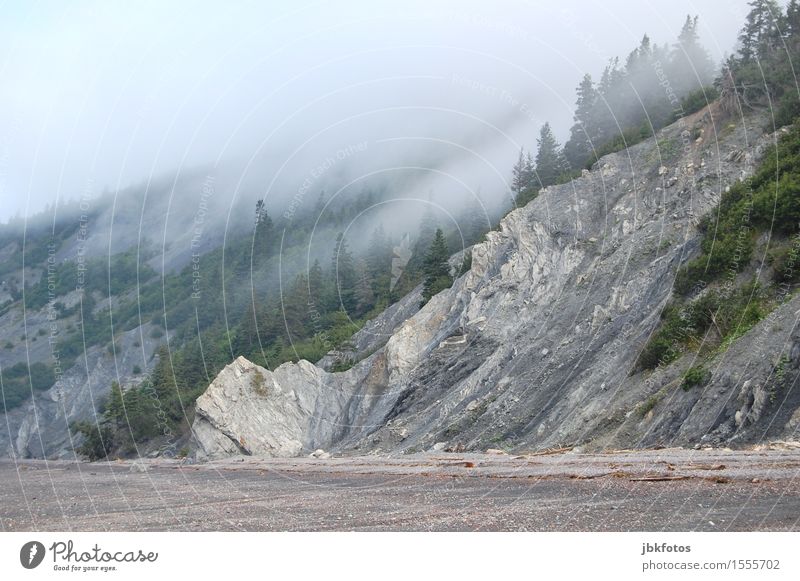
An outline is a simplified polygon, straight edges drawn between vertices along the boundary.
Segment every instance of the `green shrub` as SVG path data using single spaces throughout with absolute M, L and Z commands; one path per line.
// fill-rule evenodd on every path
M 25 363 L 21 362 L 12 366 L 2 369 L 2 392 L 3 397 L 0 401 L 0 411 L 7 411 L 20 405 L 30 398 L 33 391 L 43 391 L 52 387 L 56 380 L 54 370 L 49 366 L 41 362 L 32 363 L 30 367 Z
M 709 347 L 717 342 L 724 343 L 734 340 L 745 333 L 764 317 L 768 309 L 768 298 L 755 280 L 742 286 L 725 292 L 720 289 L 709 289 L 696 298 L 680 303 L 672 303 L 664 309 L 659 327 L 645 346 L 637 359 L 636 369 L 650 369 L 671 363 L 688 349 L 697 349 L 706 342 Z
M 77 449 L 78 453 L 84 456 L 90 461 L 94 461 L 106 458 L 115 445 L 112 432 L 111 427 L 107 425 L 100 425 L 87 421 L 74 422 L 70 427 L 73 433 L 83 435 L 83 440 Z
M 688 115 L 692 114 L 702 109 L 707 105 L 718 98 L 719 92 L 714 86 L 699 89 L 690 93 L 681 99 L 681 105 L 679 114 Z
M 793 283 L 800 280 L 800 254 L 794 244 L 784 244 L 771 249 L 767 255 L 767 262 L 773 269 L 773 279 L 775 283 Z
M 699 366 L 690 367 L 685 374 L 681 383 L 681 388 L 685 391 L 687 391 L 694 387 L 704 385 L 710 377 L 710 374 L 703 368 Z

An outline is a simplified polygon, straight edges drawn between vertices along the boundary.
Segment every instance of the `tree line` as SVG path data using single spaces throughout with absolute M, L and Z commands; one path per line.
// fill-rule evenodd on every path
M 714 64 L 699 40 L 697 16 L 687 16 L 676 41 L 671 45 L 655 45 L 646 34 L 635 49 L 631 51 L 623 63 L 616 57 L 610 60 L 596 83 L 590 74 L 584 75 L 577 87 L 573 123 L 568 140 L 562 148 L 555 137 L 549 123 L 544 123 L 539 132 L 535 157 L 522 149 L 512 171 L 511 188 L 518 206 L 525 204 L 534 198 L 542 188 L 567 181 L 579 175 L 581 169 L 589 167 L 605 154 L 623 149 L 644 139 L 682 115 L 698 109 L 717 96 L 712 84 L 715 72 Z M 682 101 L 677 108 L 675 99 Z
M 192 313 L 193 304 L 185 295 L 190 275 L 188 271 L 157 281 L 165 303 L 153 318 L 169 328 L 171 349 L 163 344 L 156 352 L 154 369 L 135 386 L 112 385 L 110 396 L 99 408 L 99 420 L 73 423 L 72 429 L 83 436 L 80 452 L 91 459 L 134 453 L 139 444 L 161 437 L 186 433 L 190 428 L 195 400 L 225 365 L 240 354 L 268 369 L 298 359 L 316 361 L 331 352 L 347 354 L 350 338 L 365 321 L 375 316 L 419 285 L 423 285 L 423 303 L 452 283 L 465 267 L 452 268 L 449 262 L 453 250 L 476 243 L 490 228 L 478 203 L 466 204 L 457 224 L 442 225 L 431 210 L 424 212 L 414 236 L 408 236 L 409 258 L 396 273 L 392 265 L 403 239 L 390 235 L 380 223 L 373 228 L 366 250 L 354 253 L 342 232 L 336 235 L 327 261 L 316 259 L 287 282 L 277 283 L 281 274 L 274 268 L 280 251 L 290 258 L 303 254 L 312 228 L 331 229 L 345 220 L 344 208 L 316 219 L 311 212 L 320 212 L 325 200 L 322 194 L 316 209 L 297 216 L 290 234 L 285 221 L 272 219 L 263 200 L 256 201 L 252 234 L 229 246 L 224 253 L 230 267 L 223 268 L 221 249 L 202 256 L 202 308 Z M 252 296 L 244 304 L 223 306 L 223 286 L 228 289 L 228 296 L 252 283 Z M 354 215 L 375 202 L 373 195 L 360 195 L 346 212 Z M 344 370 L 354 362 L 346 356 L 334 363 L 334 370 Z M 140 294 L 146 308 L 150 291 L 146 288 Z

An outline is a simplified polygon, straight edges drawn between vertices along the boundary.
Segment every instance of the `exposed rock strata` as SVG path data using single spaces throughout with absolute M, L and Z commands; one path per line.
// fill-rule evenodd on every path
M 717 133 L 717 140 L 689 140 L 692 131 L 714 134 L 711 116 L 706 110 L 664 129 L 658 137 L 604 158 L 592 169 L 568 184 L 546 188 L 533 202 L 506 215 L 499 228 L 472 249 L 472 270 L 400 324 L 397 309 L 389 310 L 370 325 L 393 329 L 390 338 L 357 348 L 366 357 L 347 372 L 331 374 L 306 362 L 283 365 L 271 373 L 240 360 L 228 367 L 199 400 L 195 427 L 199 456 L 216 457 L 232 454 L 296 455 L 320 448 L 341 453 L 398 452 L 444 447 L 528 449 L 582 444 L 597 448 L 755 441 L 764 437 L 791 437 L 798 424 L 798 398 L 788 382 L 780 394 L 767 386 L 779 352 L 791 353 L 789 377 L 800 364 L 800 341 L 793 331 L 799 300 L 793 300 L 715 359 L 712 379 L 705 387 L 685 392 L 678 387 L 681 374 L 691 363 L 690 356 L 654 373 L 632 374 L 634 361 L 657 324 L 678 267 L 698 250 L 697 219 L 716 205 L 723 188 L 752 172 L 764 149 L 774 144 L 775 136 L 762 135 L 759 120 Z M 259 396 L 246 373 L 262 373 L 269 390 Z

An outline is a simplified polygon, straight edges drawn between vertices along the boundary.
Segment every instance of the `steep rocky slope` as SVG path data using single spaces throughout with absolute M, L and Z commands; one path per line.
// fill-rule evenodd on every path
M 116 354 L 112 357 L 104 347 L 90 347 L 75 365 L 63 372 L 58 383 L 48 390 L 38 393 L 22 405 L 0 415 L 4 426 L 0 431 L 0 456 L 20 458 L 76 458 L 75 438 L 70 429 L 70 423 L 77 420 L 96 421 L 98 404 L 108 396 L 112 382 L 118 382 L 125 387 L 138 384 L 145 376 L 136 370 L 137 363 L 144 359 L 152 362 L 154 353 L 159 343 L 148 335 L 152 325 L 148 323 L 144 326 L 119 334 Z
M 637 356 L 658 323 L 678 267 L 698 250 L 697 219 L 715 206 L 724 187 L 752 173 L 765 148 L 774 146 L 776 136 L 763 134 L 764 119 L 754 115 L 741 122 L 716 122 L 708 108 L 665 129 L 655 138 L 605 158 L 571 183 L 547 188 L 533 202 L 506 215 L 499 228 L 472 249 L 472 269 L 402 323 L 391 311 L 373 325 L 392 328 L 388 341 L 358 344 L 361 355 L 372 353 L 345 373 L 332 373 L 306 362 L 283 365 L 272 373 L 239 359 L 224 370 L 198 401 L 194 430 L 199 457 L 218 457 L 231 454 L 295 455 L 321 448 L 347 453 L 413 451 L 435 447 L 531 449 L 573 445 L 620 448 L 652 445 L 749 442 L 766 437 L 792 437 L 799 422 L 799 398 L 790 387 L 779 393 L 769 386 L 780 352 L 790 352 L 789 379 L 800 362 L 800 342 L 793 331 L 800 299 L 791 300 L 714 359 L 713 376 L 705 387 L 686 392 L 679 388 L 681 375 L 692 362 L 689 356 L 654 372 L 634 373 Z

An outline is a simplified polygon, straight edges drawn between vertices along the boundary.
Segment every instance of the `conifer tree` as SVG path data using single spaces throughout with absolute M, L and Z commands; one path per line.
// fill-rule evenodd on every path
M 437 229 L 432 243 L 428 251 L 425 256 L 423 268 L 424 276 L 423 293 L 422 295 L 423 299 L 422 304 L 426 303 L 430 298 L 442 290 L 451 286 L 453 281 L 450 275 L 450 270 L 448 262 L 449 256 L 449 252 L 442 229 Z
M 536 156 L 536 176 L 539 186 L 543 188 L 556 183 L 557 180 L 564 170 L 564 166 L 559 145 L 554 136 L 550 127 L 549 123 L 545 122 L 540 131 L 540 135 L 537 141 L 538 148 Z
M 349 313 L 354 313 L 357 307 L 357 302 L 355 298 L 355 286 L 357 281 L 356 277 L 355 262 L 342 233 L 337 236 L 332 261 L 332 270 L 334 297 L 334 303 L 339 308 Z
M 520 149 L 519 155 L 517 163 L 513 166 L 512 170 L 511 189 L 515 199 L 519 199 L 526 188 L 528 183 L 528 178 L 526 168 L 526 160 L 524 150 Z
M 567 142 L 564 149 L 566 159 L 573 168 L 578 168 L 584 165 L 592 152 L 592 148 L 597 137 L 594 126 L 593 113 L 595 109 L 597 98 L 597 93 L 590 75 L 586 73 L 577 89 L 577 98 L 575 111 L 573 119 L 574 123 L 570 132 L 570 138 Z
M 707 85 L 713 80 L 714 66 L 709 55 L 700 43 L 697 29 L 698 25 L 698 17 L 687 15 L 676 44 L 673 49 L 670 59 L 671 80 L 675 86 L 675 90 L 683 95 Z
M 749 4 L 751 8 L 746 18 L 745 25 L 739 36 L 740 44 L 739 54 L 743 63 L 747 63 L 753 60 L 763 58 L 777 46 L 780 39 L 778 24 L 781 14 L 780 8 L 775 0 L 752 0 Z
M 296 276 L 294 281 L 284 294 L 282 301 L 283 320 L 288 339 L 294 341 L 307 335 L 309 290 L 309 284 L 307 276 L 302 273 Z
M 371 287 L 373 294 L 378 302 L 388 298 L 390 289 L 392 253 L 392 246 L 390 241 L 386 234 L 382 224 L 380 224 L 377 228 L 373 230 L 370 241 L 370 245 L 366 256 L 365 273 Z
M 325 308 L 323 307 L 325 293 L 324 282 L 324 275 L 318 260 L 315 260 L 312 266 L 309 270 L 308 279 L 308 285 L 309 305 L 314 307 L 316 309 Z
M 274 228 L 272 220 L 267 211 L 266 206 L 263 200 L 259 199 L 256 204 L 254 233 L 253 244 L 253 262 L 258 263 L 273 252 L 272 246 L 274 242 Z
M 357 272 L 357 280 L 355 290 L 355 298 L 357 305 L 357 316 L 362 316 L 370 311 L 374 307 L 376 299 L 372 286 L 368 266 L 363 259 L 357 262 L 356 270 Z
M 125 412 L 123 402 L 123 393 L 118 381 L 113 381 L 111 387 L 108 401 L 105 407 L 104 417 L 116 428 L 118 428 L 122 426 L 125 420 Z

